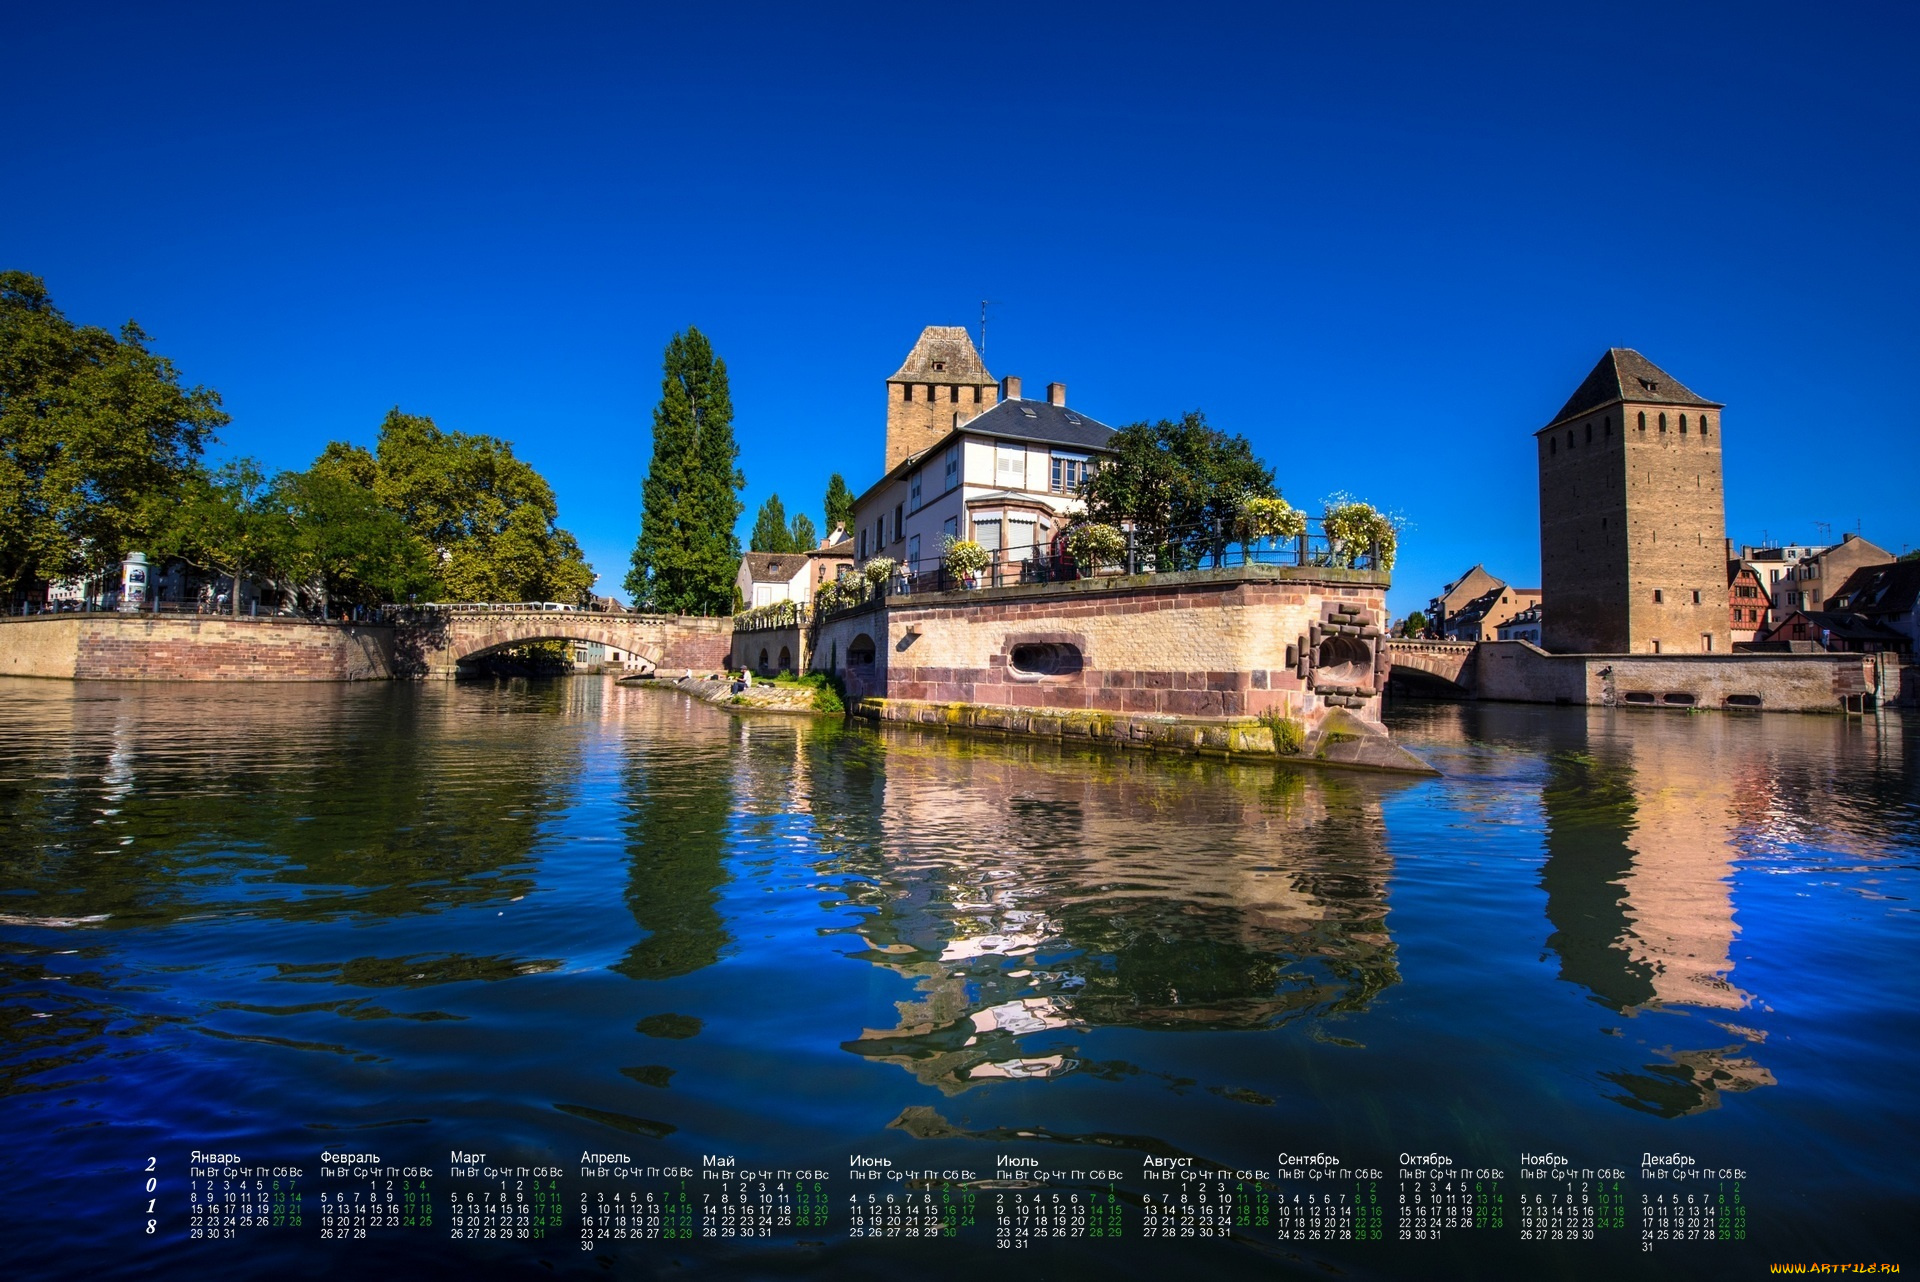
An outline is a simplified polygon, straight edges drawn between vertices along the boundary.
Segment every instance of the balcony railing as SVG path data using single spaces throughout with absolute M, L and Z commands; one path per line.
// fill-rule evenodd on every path
M 1112 560 L 1098 565 L 1080 565 L 1058 537 L 1049 543 L 992 550 L 987 567 L 972 574 L 955 572 L 943 557 L 901 563 L 887 583 L 886 594 L 892 596 L 1037 583 L 1054 583 L 1107 575 L 1146 575 L 1260 565 L 1378 570 L 1382 559 L 1377 546 L 1351 548 L 1328 536 L 1318 518 L 1310 518 L 1303 533 L 1293 537 L 1242 538 L 1221 527 L 1187 527 L 1158 532 L 1126 531 L 1126 548 Z

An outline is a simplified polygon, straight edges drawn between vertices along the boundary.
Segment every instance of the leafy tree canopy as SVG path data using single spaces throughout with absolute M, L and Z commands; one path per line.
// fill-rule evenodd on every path
M 1408 615 L 1403 622 L 1402 629 L 1402 634 L 1407 637 L 1417 637 L 1423 635 L 1427 628 L 1429 621 L 1423 611 L 1415 610 Z
M 178 556 L 197 566 L 232 576 L 237 584 L 242 574 L 269 576 L 282 571 L 291 560 L 295 532 L 278 507 L 257 461 L 242 458 L 222 465 L 210 474 L 197 471 L 188 477 L 175 498 L 165 504 L 165 516 L 156 520 L 153 544 L 160 556 Z M 228 599 L 233 610 L 238 615 L 241 594 L 233 591 Z
M 201 386 L 184 387 L 172 362 L 148 349 L 146 334 L 131 320 L 115 335 L 103 329 L 72 324 L 54 305 L 41 279 L 21 271 L 0 272 L 0 591 L 13 591 L 32 580 L 71 577 L 97 568 L 152 540 L 167 506 L 195 474 L 201 453 L 227 419 L 217 393 Z
M 550 486 L 531 465 L 515 457 L 510 443 L 492 436 L 443 431 L 429 418 L 405 414 L 396 408 L 386 415 L 374 453 L 338 442 L 328 445 L 311 472 L 366 489 L 437 562 L 430 597 L 460 601 L 584 600 L 594 576 L 573 536 L 557 525 L 557 503 Z M 412 562 L 408 553 L 381 573 Z
M 327 601 L 361 605 L 403 601 L 435 592 L 434 562 L 427 544 L 409 531 L 400 515 L 382 506 L 371 486 L 358 484 L 351 477 L 317 463 L 306 472 L 281 474 L 274 483 L 274 500 L 293 533 L 283 553 L 289 578 L 318 584 Z
M 1167 569 L 1196 563 L 1205 552 L 1232 536 L 1235 521 L 1248 498 L 1278 498 L 1271 469 L 1255 456 L 1247 439 L 1211 428 L 1198 410 L 1177 421 L 1139 422 L 1118 429 L 1108 443 L 1115 454 L 1088 479 L 1082 491 L 1092 521 L 1134 527 L 1137 544 L 1155 548 Z

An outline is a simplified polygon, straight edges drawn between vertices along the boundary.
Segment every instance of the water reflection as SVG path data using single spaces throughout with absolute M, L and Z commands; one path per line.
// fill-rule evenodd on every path
M 275 923 L 368 925 L 520 900 L 537 885 L 536 834 L 569 803 L 573 753 L 553 737 L 498 760 L 477 752 L 473 699 L 421 700 L 412 691 L 291 686 L 252 691 L 88 683 L 70 688 L 11 684 L 0 709 L 0 818 L 11 838 L 0 847 L 0 886 L 6 894 L 0 957 L 12 1002 L 0 1017 L 0 1091 L 56 1089 L 95 1057 L 161 1049 L 163 1029 L 369 1058 L 325 1037 L 287 1036 L 274 1025 L 311 1025 L 316 1018 L 433 1020 L 458 1018 L 435 1010 L 398 1011 L 366 998 L 276 1001 L 263 985 L 292 982 L 361 989 L 410 988 L 551 972 L 560 960 L 417 948 L 386 955 L 248 957 L 209 1000 L 167 1001 L 150 969 L 126 963 L 118 938 L 178 926 L 183 972 L 201 968 L 190 941 L 238 931 L 272 948 Z M 546 721 L 574 714 L 560 689 L 483 694 L 489 710 Z M 48 946 L 50 932 L 72 935 L 71 947 Z M 247 1001 L 232 996 L 256 981 Z
M 1827 848 L 1871 860 L 1898 849 L 1891 839 L 1915 811 L 1899 723 L 1826 718 L 1691 717 L 1615 709 L 1557 710 L 1549 719 L 1536 709 L 1485 705 L 1412 713 L 1406 723 L 1427 739 L 1545 751 L 1541 792 L 1546 857 L 1540 876 L 1549 928 L 1546 942 L 1562 980 L 1580 987 L 1600 1006 L 1629 1019 L 1658 1011 L 1699 1012 L 1714 1041 L 1664 1049 L 1661 1060 L 1600 1071 L 1615 1103 L 1670 1118 L 1720 1107 L 1725 1095 L 1777 1084 L 1759 1049 L 1767 1035 L 1746 1013 L 1756 1000 L 1741 984 L 1735 950 L 1742 934 L 1733 887 L 1742 863 L 1783 850 L 1799 851 L 1815 824 Z
M 891 1027 L 869 1028 L 843 1044 L 850 1053 L 899 1065 L 950 1095 L 982 1081 L 1043 1078 L 1112 1068 L 1084 1062 L 1077 1034 L 1103 1025 L 1166 1030 L 1251 1029 L 1363 1009 L 1399 976 L 1386 922 L 1388 866 L 1379 800 L 1394 784 L 1371 778 L 1120 756 L 1076 755 L 906 733 L 887 735 L 883 760 L 870 752 L 834 753 L 811 763 L 821 795 L 868 803 L 822 822 L 835 855 L 821 867 L 865 914 L 857 931 L 864 958 L 915 983 Z
M 624 714 L 625 754 L 621 775 L 627 859 L 626 905 L 643 935 L 614 967 L 621 975 L 640 980 L 664 980 L 688 974 L 717 962 L 730 937 L 719 907 L 740 758 L 736 740 L 752 733 L 748 723 L 717 720 L 706 707 L 671 695 L 642 690 L 626 701 Z

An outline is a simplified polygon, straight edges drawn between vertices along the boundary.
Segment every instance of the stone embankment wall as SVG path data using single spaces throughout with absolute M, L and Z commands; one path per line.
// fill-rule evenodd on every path
M 352 681 L 384 679 L 393 676 L 393 630 L 382 626 L 268 618 L 100 613 L 0 619 L 0 675 L 77 679 L 152 680 Z
M 732 671 L 751 670 L 757 673 L 788 671 L 797 672 L 806 670 L 803 629 L 797 624 L 751 629 L 743 629 L 736 623 L 732 636 L 732 648 L 728 666 Z M 784 652 L 787 661 L 781 661 Z
M 1858 711 L 1884 698 L 1873 656 L 1857 654 L 1714 654 L 1552 655 L 1526 642 L 1484 642 L 1477 648 L 1474 679 L 1477 698 L 1525 702 L 1554 702 L 1606 706 L 1687 707 L 1809 712 Z
M 1386 575 L 1317 567 L 1252 566 L 898 597 L 822 622 L 812 642 L 813 667 L 839 673 L 857 710 L 873 719 L 1047 737 L 1080 737 L 1155 748 L 1249 754 L 1417 771 L 1427 768 L 1388 742 L 1379 714 L 1387 667 L 1384 643 Z M 1276 745 L 1272 717 L 1294 723 L 1298 742 Z
M 1250 570 L 1211 571 L 1006 588 L 900 599 L 888 613 L 886 697 L 934 702 L 1209 718 L 1252 718 L 1271 711 L 1312 725 L 1336 706 L 1377 722 L 1382 681 L 1380 641 L 1386 620 L 1384 576 L 1349 571 L 1254 567 Z
M 832 673 L 841 677 L 849 700 L 886 695 L 890 669 L 889 612 L 884 602 L 877 601 L 864 608 L 835 616 L 819 623 L 812 636 L 808 656 L 809 670 Z M 859 656 L 872 656 L 862 662 Z

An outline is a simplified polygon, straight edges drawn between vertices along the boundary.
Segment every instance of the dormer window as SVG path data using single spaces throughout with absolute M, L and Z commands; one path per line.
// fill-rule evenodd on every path
M 934 361 L 932 365 L 933 370 L 937 372 L 943 372 L 945 368 L 944 361 Z
M 1646 390 L 1650 392 L 1657 391 L 1659 386 L 1658 382 L 1644 378 L 1638 378 L 1637 380 L 1642 386 Z

